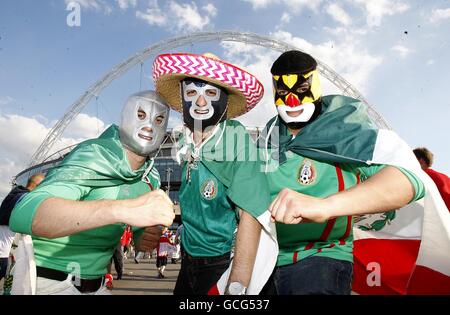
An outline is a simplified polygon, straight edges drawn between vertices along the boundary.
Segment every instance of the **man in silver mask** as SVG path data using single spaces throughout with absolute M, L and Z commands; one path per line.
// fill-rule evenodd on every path
M 169 114 L 169 109 L 155 91 L 143 91 L 130 96 L 122 111 L 122 118 L 120 128 L 120 138 L 123 145 L 128 149 L 141 156 L 147 156 L 151 154 L 156 154 L 164 138 L 167 129 Z
M 151 252 L 156 246 L 161 233 L 160 225 L 170 226 L 174 218 L 173 204 L 167 195 L 160 189 L 160 178 L 151 158 L 155 156 L 164 138 L 167 126 L 169 109 L 154 91 L 146 91 L 131 95 L 123 109 L 121 126 L 111 125 L 98 138 L 87 140 L 79 144 L 54 168 L 49 171 L 45 179 L 38 188 L 26 195 L 14 208 L 10 220 L 10 226 L 13 231 L 32 236 L 33 251 L 22 256 L 31 257 L 35 264 L 37 277 L 31 277 L 33 272 L 22 272 L 29 266 L 28 259 L 17 259 L 16 270 L 23 270 L 14 274 L 12 294 L 103 294 L 107 292 L 104 285 L 107 267 L 116 246 L 127 225 L 132 226 L 138 250 Z M 78 266 L 77 271 L 71 272 L 73 264 Z M 19 252 L 25 252 L 27 247 Z

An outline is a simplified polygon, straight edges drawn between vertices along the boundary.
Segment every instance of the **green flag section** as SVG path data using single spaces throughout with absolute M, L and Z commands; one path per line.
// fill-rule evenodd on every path
M 324 162 L 333 163 L 366 163 L 372 160 L 378 129 L 367 114 L 367 106 L 359 100 L 340 95 L 331 95 L 322 97 L 322 112 L 315 121 L 303 128 L 295 138 L 288 132 L 285 123 L 276 116 L 267 123 L 266 128 L 259 140 L 258 148 L 269 148 L 273 147 L 279 149 L 279 162 L 283 163 L 286 159 L 285 152 L 290 151 L 300 155 Z
M 139 170 L 133 171 L 129 165 L 125 150 L 120 142 L 119 135 L 119 129 L 117 125 L 112 125 L 97 138 L 85 141 L 80 144 L 75 148 L 71 152 L 58 166 L 49 171 L 45 179 L 41 184 L 44 186 L 56 182 L 71 182 L 80 185 L 90 187 L 109 187 L 140 180 L 144 172 L 152 161 L 148 160 Z

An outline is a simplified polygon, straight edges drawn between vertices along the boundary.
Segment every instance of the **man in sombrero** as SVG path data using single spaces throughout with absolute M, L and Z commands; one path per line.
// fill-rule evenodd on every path
M 253 108 L 263 96 L 263 86 L 253 75 L 210 54 L 202 55 L 176 53 L 157 56 L 153 66 L 153 76 L 157 92 L 164 98 L 172 109 L 182 113 L 184 125 L 183 135 L 179 141 L 176 157 L 182 166 L 182 182 L 179 193 L 183 227 L 181 241 L 184 251 L 181 268 L 173 294 L 258 294 L 275 264 L 276 254 L 266 258 L 259 258 L 260 252 L 258 246 L 261 237 L 272 237 L 270 233 L 270 213 L 266 210 L 270 202 L 267 182 L 255 154 L 255 147 L 249 135 L 240 123 L 230 119 L 241 115 Z M 259 265 L 268 270 L 261 274 L 251 271 Z M 237 227 L 236 240 L 234 245 L 234 233 Z M 274 245 L 276 250 L 276 241 L 272 240 Z

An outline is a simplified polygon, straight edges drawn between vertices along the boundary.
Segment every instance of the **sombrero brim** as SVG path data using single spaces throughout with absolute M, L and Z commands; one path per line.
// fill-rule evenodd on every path
M 220 60 L 210 58 L 200 55 L 179 53 L 177 54 L 165 54 L 157 56 L 153 65 L 153 78 L 155 83 L 155 87 L 158 92 L 166 101 L 171 108 L 179 112 L 182 112 L 182 102 L 180 85 L 180 81 L 188 77 L 197 78 L 215 84 L 224 88 L 229 93 L 228 104 L 227 118 L 232 118 L 237 117 L 247 112 L 257 105 L 263 96 L 264 90 L 263 85 L 251 74 L 237 67 Z

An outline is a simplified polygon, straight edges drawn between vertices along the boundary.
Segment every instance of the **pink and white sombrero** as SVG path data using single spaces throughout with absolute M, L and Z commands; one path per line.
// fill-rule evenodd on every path
M 226 62 L 222 61 L 215 56 L 210 54 L 201 55 L 185 53 L 172 53 L 158 55 L 153 64 L 153 78 L 156 90 L 167 102 L 171 108 L 182 113 L 182 105 L 180 83 L 184 78 L 191 77 L 200 79 L 221 86 L 229 92 L 227 118 L 233 118 L 241 115 L 252 109 L 262 99 L 264 92 L 263 86 L 257 78 L 248 72 Z

